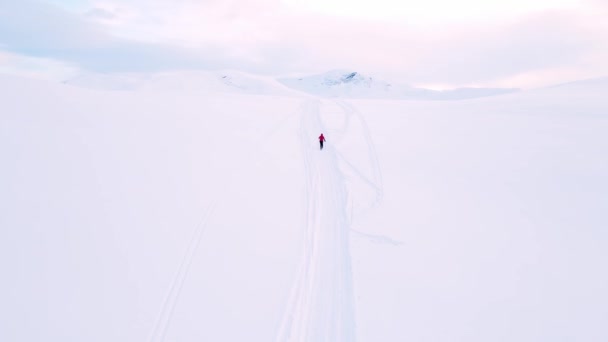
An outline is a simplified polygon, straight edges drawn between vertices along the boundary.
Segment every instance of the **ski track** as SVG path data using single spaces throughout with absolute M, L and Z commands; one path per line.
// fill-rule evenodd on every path
M 164 341 L 167 332 L 176 306 L 178 301 L 186 278 L 189 272 L 193 260 L 199 245 L 208 220 L 212 215 L 217 203 L 213 202 L 207 210 L 200 221 L 196 226 L 192 237 L 181 261 L 177 271 L 171 282 L 169 290 L 166 295 L 150 335 L 147 341 L 154 342 L 160 342 Z
M 321 101 L 307 98 L 301 106 L 299 135 L 301 142 L 306 177 L 305 184 L 306 213 L 304 250 L 299 270 L 276 339 L 278 341 L 327 341 L 336 342 L 356 340 L 355 307 L 350 249 L 350 230 L 352 204 L 345 183 L 346 178 L 340 168 L 340 163 L 344 165 L 362 181 L 375 190 L 377 195 L 372 207 L 380 202 L 383 194 L 382 177 L 370 131 L 361 114 L 348 103 L 333 101 L 346 115 L 341 129 L 334 133 L 347 134 L 353 117 L 362 125 L 372 173 L 369 178 L 349 161 L 332 145 L 326 145 L 323 151 L 319 151 L 319 145 L 312 138 L 325 131 L 320 112 Z M 217 204 L 217 200 L 209 207 L 196 227 L 163 302 L 148 340 L 152 342 L 164 341 L 183 287 L 207 223 Z M 365 237 L 384 243 L 400 244 L 387 238 L 369 235 Z M 289 116 L 270 129 L 271 134 L 290 120 Z
M 319 151 L 318 143 L 310 139 L 324 131 L 320 113 L 320 101 L 307 100 L 302 107 L 300 135 L 306 178 L 306 209 L 305 244 L 301 264 L 277 337 L 276 341 L 355 341 L 355 309 L 349 239 L 349 220 L 346 214 L 349 200 L 343 176 L 338 165 L 339 161 L 335 148 L 327 144 L 323 151 Z
M 346 162 L 362 179 L 373 185 L 376 190 L 376 199 L 374 206 L 379 204 L 382 200 L 384 194 L 383 187 L 383 178 L 380 165 L 371 132 L 368 125 L 363 116 L 354 106 L 344 101 L 336 101 L 335 103 L 343 109 L 348 118 L 354 115 L 362 126 L 364 134 L 364 137 L 368 151 L 369 164 L 371 165 L 372 171 L 372 180 L 371 182 L 364 176 L 343 157 L 342 161 Z
M 202 216 L 201 220 L 195 227 L 194 232 L 176 272 L 171 281 L 168 292 L 166 294 L 148 339 L 149 342 L 161 342 L 165 340 L 175 308 L 179 299 L 184 283 L 186 279 L 207 223 L 212 215 L 219 202 L 223 201 L 227 193 L 231 193 L 245 171 L 244 169 L 237 169 L 237 171 L 229 174 L 225 183 L 226 190 L 222 196 L 211 204 L 208 209 Z M 258 147 L 263 140 L 277 132 L 282 127 L 299 114 L 299 110 L 286 116 L 262 135 L 256 143 L 250 145 L 249 149 L 244 155 L 254 160 L 261 150 Z
M 355 235 L 366 239 L 371 242 L 378 244 L 383 244 L 395 246 L 399 246 L 405 244 L 401 241 L 399 241 L 387 236 L 382 235 L 378 235 L 368 234 L 351 228 L 351 232 L 355 234 Z

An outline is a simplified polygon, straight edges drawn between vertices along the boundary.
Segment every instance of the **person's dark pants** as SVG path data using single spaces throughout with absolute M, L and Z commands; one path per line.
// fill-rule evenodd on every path
M 323 142 L 324 141 L 320 140 L 320 148 L 322 151 L 323 147 Z

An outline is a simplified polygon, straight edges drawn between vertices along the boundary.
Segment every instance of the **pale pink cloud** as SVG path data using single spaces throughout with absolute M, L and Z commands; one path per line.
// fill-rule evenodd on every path
M 54 58 L 64 59 L 83 67 L 111 71 L 145 66 L 145 70 L 184 68 L 233 68 L 247 71 L 277 74 L 295 71 L 320 72 L 337 68 L 352 68 L 362 72 L 396 76 L 414 84 L 489 85 L 521 82 L 520 87 L 531 80 L 564 78 L 594 75 L 601 76 L 607 69 L 608 32 L 604 12 L 607 7 L 604 2 L 591 0 L 564 0 L 560 10 L 529 11 L 524 14 L 505 16 L 495 20 L 475 20 L 468 22 L 436 22 L 420 25 L 406 16 L 393 20 L 363 19 L 357 16 L 321 14 L 310 11 L 302 11 L 280 0 L 225 1 L 215 0 L 198 1 L 140 0 L 124 1 L 97 0 L 80 18 L 69 17 L 67 13 L 58 14 L 60 31 L 50 23 L 55 14 L 33 18 L 23 17 L 22 24 L 0 21 L 0 44 L 10 45 L 7 49 L 30 51 L 36 48 Z M 12 31 L 40 39 L 29 40 L 17 39 L 2 33 Z M 19 7 L 34 0 L 24 0 L 11 6 Z M 62 51 L 52 51 L 55 46 L 67 47 Z M 60 32 L 72 32 L 66 36 Z

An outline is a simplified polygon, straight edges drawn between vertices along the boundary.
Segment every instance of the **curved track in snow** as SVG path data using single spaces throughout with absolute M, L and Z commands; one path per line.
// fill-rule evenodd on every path
M 349 241 L 349 222 L 347 211 L 349 200 L 343 176 L 338 165 L 338 158 L 333 147 L 329 143 L 323 151 L 319 151 L 318 143 L 310 140 L 324 130 L 319 110 L 319 101 L 308 101 L 303 104 L 300 129 L 300 135 L 306 173 L 306 233 L 303 257 L 294 287 L 276 341 L 355 341 L 355 309 Z
M 370 184 L 376 191 L 376 198 L 374 206 L 380 203 L 384 195 L 383 184 L 383 178 L 375 146 L 370 129 L 362 114 L 352 105 L 344 101 L 336 101 L 336 103 L 345 113 L 348 119 L 351 116 L 355 116 L 358 121 L 361 125 L 363 129 L 363 135 L 368 152 L 369 164 L 371 168 L 372 176 L 370 181 L 365 176 L 349 163 L 346 159 L 342 158 L 342 161 L 346 163 L 353 171 L 355 171 L 360 178 Z

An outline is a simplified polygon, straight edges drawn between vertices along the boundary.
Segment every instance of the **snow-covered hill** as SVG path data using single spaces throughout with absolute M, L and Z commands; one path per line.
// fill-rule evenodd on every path
M 290 88 L 318 96 L 333 98 L 364 99 L 390 99 L 413 100 L 457 100 L 505 94 L 516 92 L 518 89 L 484 88 L 461 88 L 450 90 L 438 91 L 421 88 L 417 88 L 401 84 L 394 84 L 353 71 L 336 70 L 330 72 L 306 77 L 282 78 L 278 80 Z
M 597 89 L 604 90 L 608 85 L 608 77 L 603 77 L 599 78 L 595 78 L 577 81 L 560 84 L 548 88 L 572 88 L 593 89 Z
M 306 77 L 288 78 L 277 78 L 257 75 L 231 70 L 224 71 L 168 72 L 153 74 L 108 74 L 84 73 L 64 81 L 65 84 L 91 89 L 121 91 L 146 90 L 174 92 L 221 92 L 262 95 L 301 96 L 305 94 L 327 98 L 366 99 L 427 100 L 431 101 L 444 100 L 459 100 L 515 93 L 518 89 L 486 88 L 462 88 L 439 91 L 398 84 L 394 84 L 354 72 L 339 70 Z
M 233 70 L 226 70 L 222 71 L 194 71 L 168 72 L 153 74 L 109 74 L 85 73 L 64 81 L 65 84 L 92 89 L 115 90 L 146 90 L 172 92 L 222 92 L 246 94 L 258 94 L 287 95 L 295 93 L 271 77 L 260 76 Z
M 605 318 L 608 314 L 608 273 L 603 272 L 608 255 L 608 138 L 608 88 L 601 84 L 560 87 L 454 102 L 332 99 L 293 94 L 245 95 L 214 78 L 205 80 L 194 76 L 203 91 L 181 91 L 191 80 L 172 79 L 123 87 L 126 91 L 98 89 L 0 76 L 2 103 L 0 114 L 0 267 L 4 273 L 0 288 L 0 341 L 560 341 L 608 341 Z M 322 131 L 328 142 L 320 152 L 317 137 Z M 352 81 L 365 85 L 367 79 L 353 76 Z

